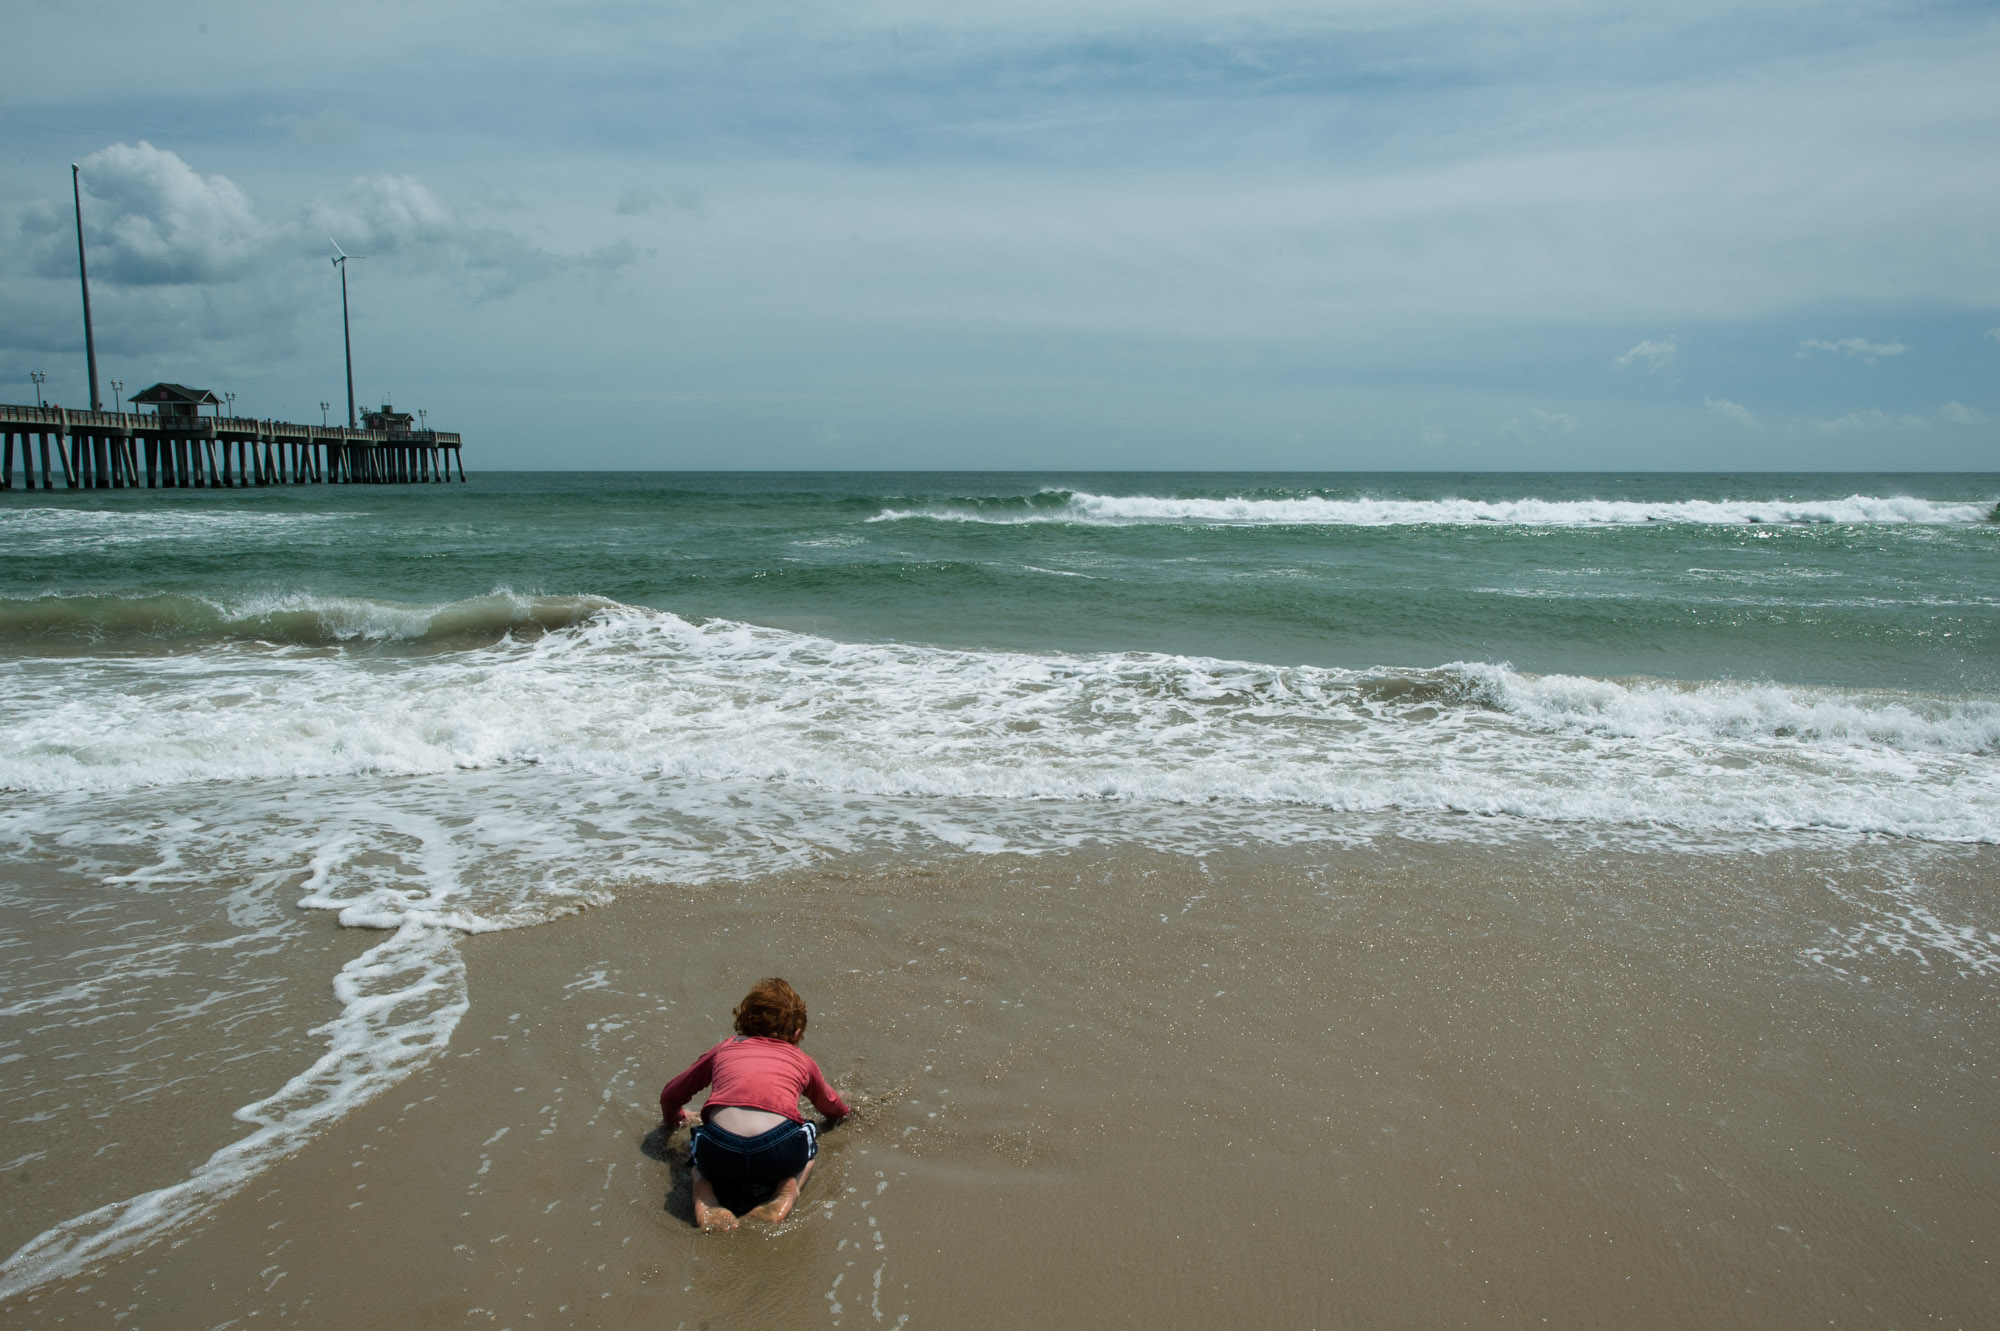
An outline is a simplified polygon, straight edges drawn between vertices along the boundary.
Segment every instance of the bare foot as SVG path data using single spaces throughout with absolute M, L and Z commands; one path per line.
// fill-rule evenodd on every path
M 698 1226 L 705 1232 L 718 1233 L 735 1230 L 739 1223 L 738 1217 L 730 1210 L 719 1205 L 705 1205 L 697 1200 L 695 1207 Z
M 696 1168 L 692 1175 L 692 1197 L 696 1221 L 701 1230 L 714 1233 L 725 1232 L 738 1228 L 738 1218 L 732 1211 L 720 1205 L 712 1185 Z
M 772 1199 L 748 1212 L 747 1217 L 775 1225 L 782 1223 L 791 1213 L 800 1195 L 800 1181 L 796 1177 L 784 1181 L 777 1193 Z

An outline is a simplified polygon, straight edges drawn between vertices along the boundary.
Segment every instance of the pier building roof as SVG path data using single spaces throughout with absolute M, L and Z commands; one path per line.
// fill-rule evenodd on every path
M 379 409 L 362 411 L 364 426 L 370 430 L 404 433 L 411 429 L 415 420 L 415 414 L 397 411 L 389 404 L 385 403 Z
M 160 382 L 130 398 L 133 403 L 152 405 L 191 405 L 195 406 L 220 405 L 220 399 L 210 390 L 192 388 L 176 383 Z

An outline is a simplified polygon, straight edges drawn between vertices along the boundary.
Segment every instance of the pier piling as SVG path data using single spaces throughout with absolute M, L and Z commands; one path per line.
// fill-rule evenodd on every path
M 268 419 L 74 411 L 57 407 L 0 404 L 0 491 L 54 489 L 58 471 L 66 489 L 201 488 L 317 484 L 443 483 L 466 480 L 460 434 L 445 431 L 314 426 Z

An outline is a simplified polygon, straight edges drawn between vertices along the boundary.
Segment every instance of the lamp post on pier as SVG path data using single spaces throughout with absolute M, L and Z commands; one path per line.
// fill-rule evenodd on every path
M 124 387 L 124 381 L 113 379 L 107 380 L 114 393 L 114 403 L 119 404 L 117 410 L 122 413 L 123 409 L 122 391 Z
M 322 411 L 323 421 L 323 428 L 327 427 L 328 423 L 328 414 L 330 407 L 330 403 L 326 401 L 321 401 L 319 405 Z
M 97 412 L 102 410 L 95 352 L 80 200 L 80 166 L 73 162 L 72 168 L 77 240 L 91 411 Z
M 46 374 L 38 370 L 30 371 L 30 377 L 35 386 L 38 407 L 46 407 L 42 392 L 42 385 L 46 379 Z

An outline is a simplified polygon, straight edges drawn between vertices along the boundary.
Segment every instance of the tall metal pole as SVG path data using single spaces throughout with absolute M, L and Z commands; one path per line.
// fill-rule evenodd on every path
M 91 408 L 93 412 L 101 411 L 102 405 L 99 390 L 85 252 L 80 203 L 80 167 L 73 162 L 72 167 L 79 263 L 85 332 Z
M 348 302 L 345 266 L 347 255 L 334 260 L 336 266 L 340 269 L 343 311 L 343 339 L 346 362 L 346 382 L 350 429 L 357 428 L 352 372 L 351 337 L 349 330 Z

